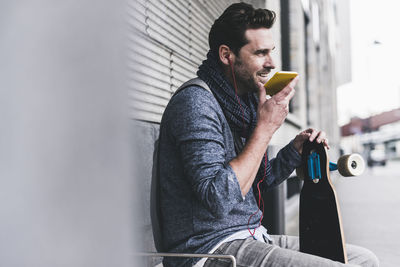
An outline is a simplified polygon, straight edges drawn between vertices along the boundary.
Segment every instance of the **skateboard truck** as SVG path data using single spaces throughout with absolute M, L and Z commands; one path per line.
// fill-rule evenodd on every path
M 308 156 L 307 165 L 308 163 L 309 176 L 314 183 L 318 183 L 321 178 L 322 178 L 320 164 L 320 160 L 319 155 L 317 152 L 313 152 L 312 154 Z M 333 163 L 334 162 L 329 162 L 329 170 L 332 171 L 337 170 L 338 168 L 337 164 Z
M 354 176 L 359 175 L 363 172 L 364 164 L 362 157 L 356 154 L 347 155 L 339 159 L 338 164 L 329 161 L 329 171 L 334 171 L 340 169 L 339 172 L 344 176 Z M 319 154 L 317 152 L 313 152 L 307 157 L 307 162 L 309 177 L 314 183 L 318 183 L 322 177 L 321 172 L 321 167 Z M 360 172 L 360 166 L 362 170 Z
M 332 171 L 338 170 L 338 165 L 336 163 L 330 162 L 329 163 L 329 170 Z
M 307 161 L 307 162 L 309 174 L 309 178 L 315 183 L 318 183 L 321 178 L 322 178 L 320 165 L 320 161 L 319 154 L 315 152 L 314 152 L 309 155 Z

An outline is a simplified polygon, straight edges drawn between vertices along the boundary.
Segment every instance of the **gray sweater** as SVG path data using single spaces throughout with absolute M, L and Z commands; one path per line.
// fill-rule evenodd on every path
M 261 210 L 252 218 L 248 226 L 248 219 L 258 208 L 252 188 L 243 199 L 238 181 L 229 163 L 236 155 L 233 136 L 228 123 L 220 106 L 212 93 L 203 88 L 196 86 L 190 86 L 177 93 L 170 101 L 163 115 L 160 130 L 160 139 L 158 167 L 159 173 L 161 218 L 161 224 L 163 247 L 169 252 L 200 253 L 207 253 L 221 240 L 238 231 L 257 227 L 261 216 Z M 277 185 L 286 179 L 300 163 L 300 156 L 291 143 L 278 152 L 277 157 L 269 161 L 267 172 L 267 176 L 272 177 L 273 185 Z M 167 267 L 192 266 L 200 259 L 172 258 L 165 257 L 163 265 Z

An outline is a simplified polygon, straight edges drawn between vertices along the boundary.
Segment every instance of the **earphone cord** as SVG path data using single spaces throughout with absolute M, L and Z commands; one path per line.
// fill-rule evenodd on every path
M 266 170 L 268 161 L 268 157 L 267 152 L 265 152 L 264 157 L 265 160 L 264 165 L 264 174 L 262 179 L 257 183 L 258 197 L 258 206 L 261 211 L 262 208 L 262 214 L 260 218 L 259 223 L 257 227 L 253 229 L 254 231 L 252 232 L 249 226 L 252 217 L 257 214 L 259 210 L 258 210 L 252 214 L 249 218 L 247 226 L 249 232 L 251 236 L 255 239 L 254 235 L 257 228 L 260 227 L 262 220 L 264 216 L 264 202 L 261 193 L 260 187 L 260 183 L 264 181 L 266 176 Z M 243 130 L 245 126 L 244 117 L 244 111 L 237 93 L 237 86 L 233 65 L 231 62 L 229 57 L 227 57 L 228 61 L 230 65 L 234 84 L 235 92 L 236 99 L 239 104 L 242 114 L 242 116 Z
M 234 70 L 232 62 L 231 62 L 229 57 L 227 57 L 230 67 L 231 67 L 231 71 L 233 79 L 235 91 L 235 95 L 236 99 L 239 104 L 242 114 L 242 123 L 243 129 L 245 128 L 244 115 L 244 111 L 239 98 L 238 95 L 237 90 L 238 92 L 237 87 L 236 79 L 235 77 Z

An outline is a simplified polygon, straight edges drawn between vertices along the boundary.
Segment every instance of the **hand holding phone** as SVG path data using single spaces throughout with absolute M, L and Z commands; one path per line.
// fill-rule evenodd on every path
M 266 89 L 266 94 L 272 96 L 280 91 L 288 85 L 298 74 L 297 72 L 279 71 L 274 74 L 263 87 Z

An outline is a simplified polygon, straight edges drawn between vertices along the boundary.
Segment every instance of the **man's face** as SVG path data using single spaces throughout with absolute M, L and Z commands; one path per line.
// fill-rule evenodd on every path
M 238 88 L 240 93 L 253 92 L 258 92 L 258 84 L 265 84 L 268 80 L 267 76 L 271 70 L 275 68 L 274 62 L 271 57 L 271 52 L 275 47 L 271 30 L 266 28 L 261 28 L 257 29 L 249 29 L 245 31 L 245 36 L 248 41 L 249 42 L 239 50 L 239 55 L 235 57 L 234 65 L 234 69 L 237 81 Z

